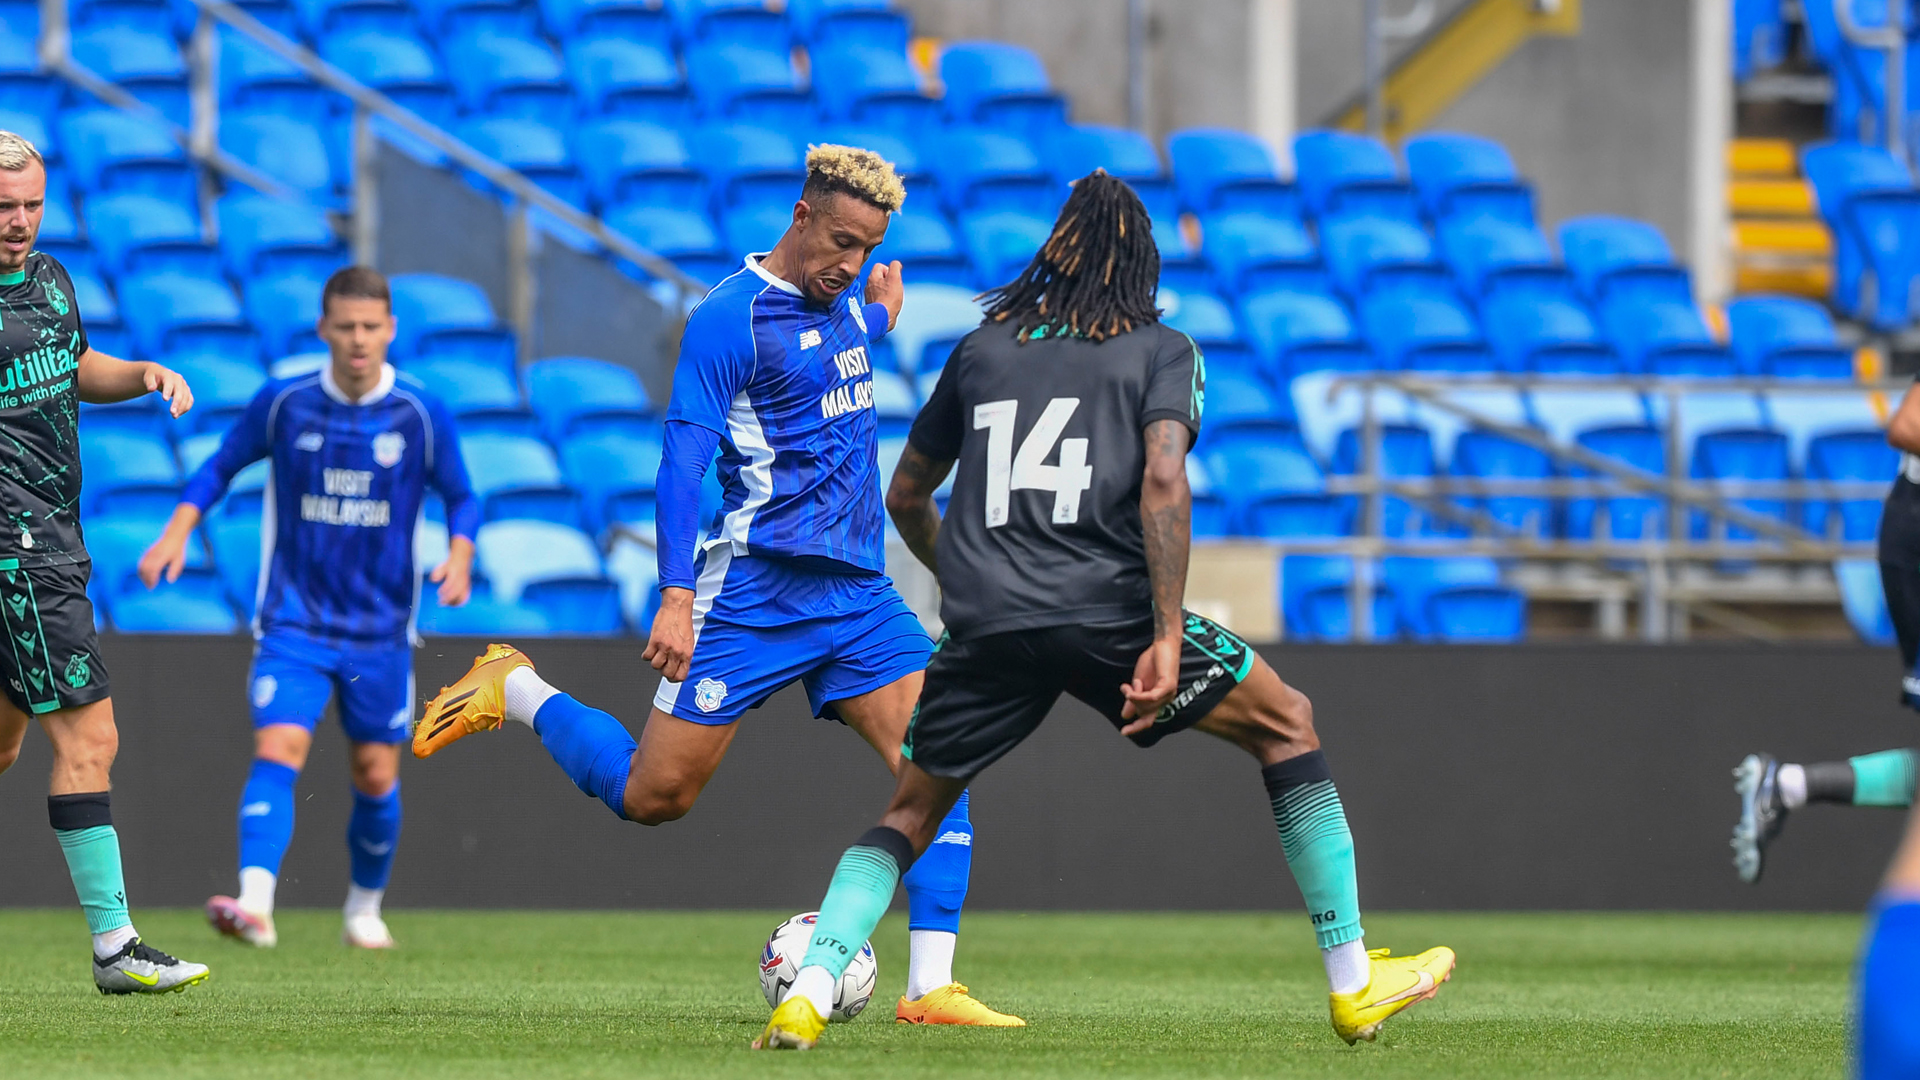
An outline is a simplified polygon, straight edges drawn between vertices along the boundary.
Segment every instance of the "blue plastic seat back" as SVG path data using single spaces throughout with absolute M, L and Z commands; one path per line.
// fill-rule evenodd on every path
M 1875 303 L 1860 312 L 1874 329 L 1884 332 L 1896 331 L 1914 320 L 1915 310 L 1912 294 L 1916 278 L 1920 278 L 1920 193 L 1875 193 L 1856 196 L 1849 204 L 1847 224 L 1859 240 L 1865 265 L 1873 275 Z
M 1611 346 L 1601 338 L 1598 328 L 1584 307 L 1573 301 L 1549 297 L 1504 296 L 1491 301 L 1483 308 L 1482 323 L 1490 344 L 1505 369 L 1517 371 L 1529 371 L 1541 374 L 1620 374 L 1621 365 Z
M 431 47 L 411 31 L 396 32 L 369 28 L 358 28 L 331 33 L 320 39 L 318 49 L 322 58 L 361 82 L 384 92 L 413 89 L 448 90 L 445 72 Z
M 169 358 L 168 365 L 185 377 L 194 394 L 194 408 L 182 419 L 193 431 L 223 432 L 267 383 L 266 373 L 250 358 L 238 359 L 218 354 L 199 353 Z
M 562 59 L 539 40 L 482 32 L 463 35 L 444 44 L 449 78 L 463 107 L 470 112 L 536 118 L 568 115 L 573 105 Z
M 464 348 L 509 367 L 513 364 L 513 334 L 501 325 L 486 294 L 473 282 L 435 274 L 402 274 L 391 278 L 394 311 L 399 327 L 394 347 L 400 357 L 408 358 L 447 348 Z
M 137 194 L 118 194 L 95 197 L 88 202 L 88 232 L 109 276 L 163 269 L 212 275 L 220 273 L 218 253 L 204 244 L 197 216 L 184 206 L 149 195 Z
M 1840 343 L 1832 319 L 1823 306 L 1795 296 L 1744 296 L 1728 304 L 1726 311 L 1734 355 L 1744 375 L 1809 375 L 1823 373 L 1839 378 L 1852 375 L 1852 351 Z
M 587 185 L 575 167 L 565 136 L 558 128 L 543 122 L 519 117 L 493 117 L 466 122 L 455 129 L 456 135 L 479 152 L 512 168 L 557 198 L 583 210 L 589 206 Z M 475 174 L 469 179 L 482 190 L 492 191 L 492 186 Z
M 461 448 L 476 495 L 482 499 L 483 514 L 489 521 L 525 518 L 575 526 L 582 524 L 582 508 L 578 495 L 566 484 L 554 453 L 544 442 L 528 437 L 497 433 L 477 433 L 462 440 Z
M 1624 291 L 1683 300 L 1691 298 L 1690 280 L 1675 260 L 1671 248 L 1658 229 L 1644 221 L 1597 215 L 1565 220 L 1558 230 L 1562 255 L 1585 296 L 1600 303 Z
M 91 516 L 83 525 L 85 544 L 93 565 L 92 573 L 111 595 L 129 586 L 144 588 L 129 580 L 134 575 L 140 558 L 165 530 L 167 519 L 164 515 L 111 513 Z M 188 537 L 185 565 L 196 570 L 207 568 L 210 564 L 207 550 L 197 532 Z
M 1494 361 L 1470 312 L 1455 300 L 1443 297 L 1391 293 L 1368 298 L 1360 306 L 1360 320 L 1370 344 L 1386 366 L 1417 370 L 1488 370 Z
M 1316 244 L 1300 222 L 1250 211 L 1233 211 L 1208 216 L 1203 220 L 1204 254 L 1223 283 L 1236 293 L 1250 293 L 1269 288 L 1310 288 L 1325 280 Z
M 1175 291 L 1164 287 L 1159 290 L 1156 301 L 1162 312 L 1162 322 L 1187 335 L 1204 347 L 1242 345 L 1244 339 L 1235 321 L 1231 307 L 1220 295 L 1206 291 Z
M 259 512 L 217 513 L 208 520 L 205 527 L 215 564 L 227 598 L 248 619 L 256 612 L 261 562 L 261 517 Z
M 198 195 L 198 179 L 180 146 L 165 132 L 150 122 L 116 109 L 92 108 L 65 113 L 60 122 L 60 148 L 75 181 L 86 193 L 122 191 L 144 193 L 181 204 L 190 204 Z M 21 119 L 6 113 L 0 124 L 30 140 L 47 156 L 50 151 L 44 131 L 37 133 L 15 126 Z
M 587 35 L 612 37 L 651 47 L 671 55 L 675 44 L 675 31 L 671 14 L 654 0 L 539 0 L 543 21 L 551 35 L 562 42 Z
M 560 454 L 564 476 L 586 499 L 589 515 L 596 530 L 623 519 L 621 502 L 637 495 L 652 498 L 663 450 L 660 436 L 649 429 L 588 428 L 561 444 Z
M 271 358 L 325 350 L 314 328 L 321 307 L 324 279 L 303 272 L 252 279 L 246 286 L 245 307 L 249 321 L 262 335 L 264 352 Z
M 1808 531 L 1818 536 L 1834 536 L 1846 542 L 1865 542 L 1877 539 L 1885 491 L 1898 471 L 1900 456 L 1886 441 L 1881 431 L 1832 432 L 1814 437 L 1805 450 L 1805 477 L 1810 481 L 1854 482 L 1872 484 L 1872 494 L 1862 495 L 1856 492 L 1838 493 L 1833 500 L 1808 499 L 1804 505 L 1804 524 Z
M 626 632 L 619 585 L 610 579 L 567 579 L 529 583 L 522 594 L 522 604 L 539 613 L 548 621 L 550 633 L 560 636 L 595 637 L 618 636 Z
M 687 53 L 688 80 L 702 113 L 710 119 L 753 123 L 790 130 L 811 124 L 816 118 L 816 107 L 806 84 L 786 50 L 731 43 L 708 43 Z
M 442 401 L 455 417 L 463 419 L 471 415 L 521 411 L 525 408 L 520 391 L 508 374 L 497 366 L 457 357 L 429 357 L 408 362 L 403 373 Z
M 1283 556 L 1281 574 L 1281 606 L 1289 636 L 1309 641 L 1345 641 L 1353 636 L 1349 589 L 1353 576 L 1352 560 L 1348 556 L 1295 554 Z M 1388 591 L 1376 582 L 1372 607 L 1372 628 L 1374 640 L 1389 640 L 1398 635 L 1397 612 Z
M 1380 571 L 1382 581 L 1398 600 L 1403 624 L 1414 636 L 1421 638 L 1438 638 L 1441 627 L 1435 626 L 1429 602 L 1437 593 L 1465 588 L 1500 587 L 1500 572 L 1493 559 L 1481 556 L 1420 557 L 1408 556 L 1392 556 L 1382 560 Z
M 225 588 L 218 575 L 210 570 L 183 571 L 179 579 L 170 583 L 164 582 L 151 591 L 136 589 L 119 593 L 108 600 L 108 613 L 115 628 L 124 633 L 227 634 L 236 632 L 239 624 L 236 614 L 225 598 Z
M 1052 233 L 1051 220 L 1013 210 L 995 210 L 961 216 L 960 228 L 983 288 L 1011 281 L 1025 267 Z
M 786 9 L 797 37 L 816 50 L 825 47 L 853 46 L 904 52 L 908 46 L 911 27 L 905 13 L 893 10 L 888 0 L 790 0 Z
M 1450 643 L 1497 643 L 1516 642 L 1524 638 L 1526 629 L 1526 600 L 1523 592 L 1502 586 L 1470 586 L 1440 589 L 1428 597 L 1426 616 L 1433 638 Z
M 940 56 L 940 78 L 945 87 L 944 101 L 950 122 L 1015 129 L 1030 137 L 1047 135 L 1066 122 L 1064 101 L 1054 92 L 1040 58 L 1027 48 L 999 42 L 975 41 L 949 43 Z
M 1564 268 L 1559 266 L 1544 235 L 1530 223 L 1521 224 L 1490 217 L 1458 217 L 1443 223 L 1438 230 L 1439 249 L 1465 295 L 1484 300 L 1496 295 L 1571 296 L 1573 291 Z
M 567 72 L 587 114 L 617 116 L 672 125 L 684 124 L 691 118 L 691 98 L 671 49 L 610 34 L 577 37 L 566 45 Z
M 172 122 L 185 126 L 190 120 L 187 98 L 187 66 L 172 35 L 164 29 L 144 29 L 118 23 L 102 23 L 76 31 L 71 38 L 71 54 L 75 62 L 158 109 Z
M 1463 133 L 1431 132 L 1407 141 L 1404 149 L 1409 173 L 1426 216 L 1437 221 L 1459 214 L 1483 214 L 1522 224 L 1533 223 L 1532 195 L 1504 147 L 1490 140 Z
M 317 127 L 299 120 L 270 114 L 248 113 L 222 115 L 220 126 L 220 147 L 247 164 L 256 168 L 301 194 L 322 202 L 330 202 L 333 194 L 333 170 L 321 132 Z
M 1334 214 L 1371 214 L 1411 221 L 1419 220 L 1411 188 L 1402 177 L 1390 151 L 1375 138 L 1345 132 L 1324 130 L 1303 132 L 1294 139 L 1296 182 L 1308 213 L 1316 218 Z
M 1291 377 L 1307 371 L 1331 368 L 1356 371 L 1373 366 L 1373 359 L 1345 306 L 1327 294 L 1281 290 L 1253 294 L 1242 299 L 1242 315 L 1248 338 L 1268 370 Z
M 1321 224 L 1321 244 L 1331 278 L 1344 294 L 1353 299 L 1388 290 L 1412 290 L 1424 292 L 1452 292 L 1452 284 L 1438 262 L 1430 237 L 1418 226 L 1392 218 L 1364 215 L 1329 219 Z
M 1499 480 L 1545 480 L 1555 475 L 1551 457 L 1536 447 L 1498 433 L 1482 430 L 1470 430 L 1461 433 L 1454 442 L 1450 470 L 1454 475 Z M 1545 540 L 1551 536 L 1554 522 L 1554 499 L 1544 494 L 1506 491 L 1494 492 L 1465 500 L 1466 505 L 1483 512 L 1499 524 L 1519 534 Z
M 156 511 L 163 516 L 171 512 L 167 499 L 176 499 L 183 480 L 172 451 L 162 437 L 119 429 L 92 430 L 81 441 L 81 460 L 85 483 L 82 502 L 83 513 L 96 514 L 122 509 L 133 512 Z
M 181 350 L 225 351 L 256 361 L 259 347 L 239 301 L 224 280 L 164 271 L 122 279 L 119 294 L 123 313 L 142 355 L 154 356 Z
M 301 68 L 236 30 L 223 26 L 219 30 L 220 61 L 219 66 L 220 99 L 223 108 L 258 109 L 317 122 L 331 110 L 330 94 L 308 77 Z M 290 9 L 284 9 L 287 23 L 294 21 Z M 258 8 L 249 12 L 257 17 L 265 12 Z M 288 31 L 290 36 L 298 37 L 298 31 Z
M 631 369 L 606 361 L 582 357 L 552 357 L 536 361 L 526 369 L 529 401 L 552 439 L 557 441 L 587 429 L 610 425 L 627 425 L 650 420 L 655 410 L 637 375 Z
M 1856 633 L 1868 644 L 1884 647 L 1896 644 L 1896 635 L 1886 601 L 1880 566 L 1874 559 L 1838 560 L 1834 565 L 1834 572 L 1841 596 L 1843 610 Z
M 736 208 L 724 214 L 721 222 L 723 239 L 730 254 L 739 258 L 754 252 L 769 252 L 790 227 L 792 220 L 792 208 L 776 204 L 760 204 Z
M 1207 393 L 1209 436 L 1237 427 L 1271 427 L 1288 420 L 1290 411 L 1283 401 L 1260 381 L 1243 375 L 1220 373 L 1209 379 Z
M 436 39 L 444 40 L 476 33 L 490 33 L 511 36 L 533 37 L 538 31 L 540 18 L 537 6 L 518 0 L 415 0 L 414 5 L 422 26 Z
M 717 210 L 754 202 L 793 202 L 805 179 L 804 152 L 785 132 L 748 124 L 724 124 L 700 128 L 690 133 L 687 143 L 694 164 L 707 175 Z
M 345 263 L 345 250 L 323 211 L 312 205 L 277 200 L 249 192 L 237 192 L 221 198 L 216 211 L 220 227 L 220 248 L 229 275 L 241 280 L 296 272 L 322 277 Z
M 781 13 L 772 9 L 762 0 L 668 0 L 667 9 L 673 13 L 681 40 L 688 45 L 730 43 L 770 49 L 786 49 L 790 43 L 791 27 Z
M 575 136 L 576 158 L 594 199 L 604 208 L 622 204 L 638 204 L 705 213 L 712 201 L 707 179 L 694 169 L 691 155 L 680 133 L 656 124 L 618 117 L 581 126 Z
M 553 632 L 545 616 L 526 605 L 505 603 L 490 596 L 476 595 L 464 606 L 455 608 L 440 607 L 431 590 L 423 590 L 417 625 L 423 634 L 435 636 L 488 637 L 523 636 L 547 636 Z
M 1297 189 L 1282 180 L 1271 149 L 1252 135 L 1228 129 L 1194 128 L 1176 132 L 1169 138 L 1168 147 L 1176 181 L 1184 206 L 1197 213 L 1239 209 L 1258 210 L 1278 216 L 1299 217 L 1301 210 Z
M 598 580 L 604 577 L 604 566 L 596 543 L 578 528 L 550 521 L 513 519 L 491 521 L 481 526 L 475 539 L 477 568 L 487 577 L 494 598 L 509 602 L 520 601 L 524 590 L 535 582 L 572 579 Z
M 680 209 L 628 204 L 613 209 L 605 215 L 605 223 L 611 229 L 631 238 L 642 247 L 679 264 L 684 260 L 722 261 L 731 266 L 737 262 L 726 256 L 719 233 L 704 213 Z
M 1003 133 L 979 128 L 949 129 L 929 150 L 928 157 L 938 176 L 943 200 L 952 212 L 1011 210 L 1051 218 L 1064 200 L 1067 191 L 1055 182 L 1031 147 L 1023 140 Z
M 1610 340 L 1630 370 L 1654 374 L 1706 376 L 1735 374 L 1731 356 L 1714 338 L 1698 308 L 1689 300 L 1683 302 L 1621 298 L 1601 306 L 1601 322 Z
M 866 125 L 907 135 L 939 127 L 943 119 L 940 101 L 925 94 L 918 75 L 902 51 L 850 44 L 825 47 L 812 52 L 813 70 L 820 75 L 813 82 L 823 115 L 832 121 Z
M 882 262 L 897 259 L 911 265 L 923 260 L 942 261 L 963 258 L 959 242 L 948 219 L 936 210 L 904 208 L 895 214 L 889 224 L 885 241 L 875 252 L 874 259 Z

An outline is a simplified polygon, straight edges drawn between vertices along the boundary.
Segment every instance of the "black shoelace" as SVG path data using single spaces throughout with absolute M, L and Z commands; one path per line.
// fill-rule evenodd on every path
M 145 944 L 143 940 L 135 938 L 113 956 L 102 959 L 96 959 L 96 963 L 103 968 L 108 967 L 124 958 L 150 963 L 158 967 L 174 966 L 180 962 L 170 955 Z

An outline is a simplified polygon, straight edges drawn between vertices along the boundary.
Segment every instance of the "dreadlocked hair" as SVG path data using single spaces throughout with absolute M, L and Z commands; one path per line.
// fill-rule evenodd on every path
M 1035 334 L 1078 336 L 1098 342 L 1159 322 L 1160 313 L 1155 304 L 1161 263 L 1148 212 L 1131 186 L 1099 169 L 1076 182 L 1045 244 L 1015 280 L 985 293 L 987 322 L 1013 322 L 1022 343 Z

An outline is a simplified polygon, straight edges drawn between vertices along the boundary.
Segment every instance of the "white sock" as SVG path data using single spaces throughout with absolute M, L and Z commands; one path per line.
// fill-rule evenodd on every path
M 139 936 L 133 925 L 129 924 L 105 932 L 92 935 L 93 949 L 97 958 L 103 959 L 117 954 L 131 941 Z
M 243 867 L 239 873 L 240 889 L 237 901 L 239 907 L 253 915 L 270 916 L 274 908 L 278 876 L 272 871 L 261 867 Z
M 1370 962 L 1363 938 L 1322 950 L 1322 956 L 1331 992 L 1341 994 L 1354 993 L 1363 990 L 1370 982 Z
M 367 889 L 350 883 L 348 895 L 343 908 L 344 918 L 351 919 L 362 915 L 380 916 L 384 889 Z
M 1806 776 L 1803 766 L 1798 764 L 1783 764 L 1778 769 L 1776 783 L 1781 801 L 1788 810 L 1801 809 L 1807 802 Z
M 784 1001 L 799 995 L 809 1000 L 821 1017 L 830 1017 L 833 1009 L 835 980 L 825 967 L 816 965 L 801 968 Z
M 911 930 L 910 935 L 910 965 L 908 977 L 907 995 L 908 999 L 918 999 L 932 990 L 953 983 L 952 966 L 957 940 L 956 933 L 934 930 Z
M 532 668 L 523 666 L 516 668 L 508 674 L 504 682 L 504 707 L 506 720 L 523 723 L 531 729 L 534 725 L 534 719 L 540 707 L 559 691 L 543 681 Z

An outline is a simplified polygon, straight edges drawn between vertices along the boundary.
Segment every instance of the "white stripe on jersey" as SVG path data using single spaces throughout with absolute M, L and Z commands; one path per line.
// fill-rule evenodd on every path
M 747 489 L 747 496 L 740 507 L 726 515 L 716 536 L 708 545 L 729 544 L 736 553 L 749 554 L 748 542 L 754 515 L 770 501 L 773 493 L 772 470 L 775 453 L 768 443 L 752 401 L 743 389 L 735 398 L 727 419 L 730 442 L 750 460 L 738 470 L 739 481 Z
M 712 607 L 722 587 L 733 556 L 732 550 L 725 546 L 707 550 L 707 563 L 696 582 L 695 597 L 692 607 L 693 646 L 696 651 L 706 615 Z M 664 712 L 671 713 L 677 700 L 682 684 L 663 678 L 656 694 L 654 706 Z
M 262 619 L 277 537 L 275 493 L 276 488 L 271 455 L 269 456 L 261 520 L 260 565 L 256 583 L 255 612 L 250 622 L 252 632 L 258 641 L 263 635 Z

